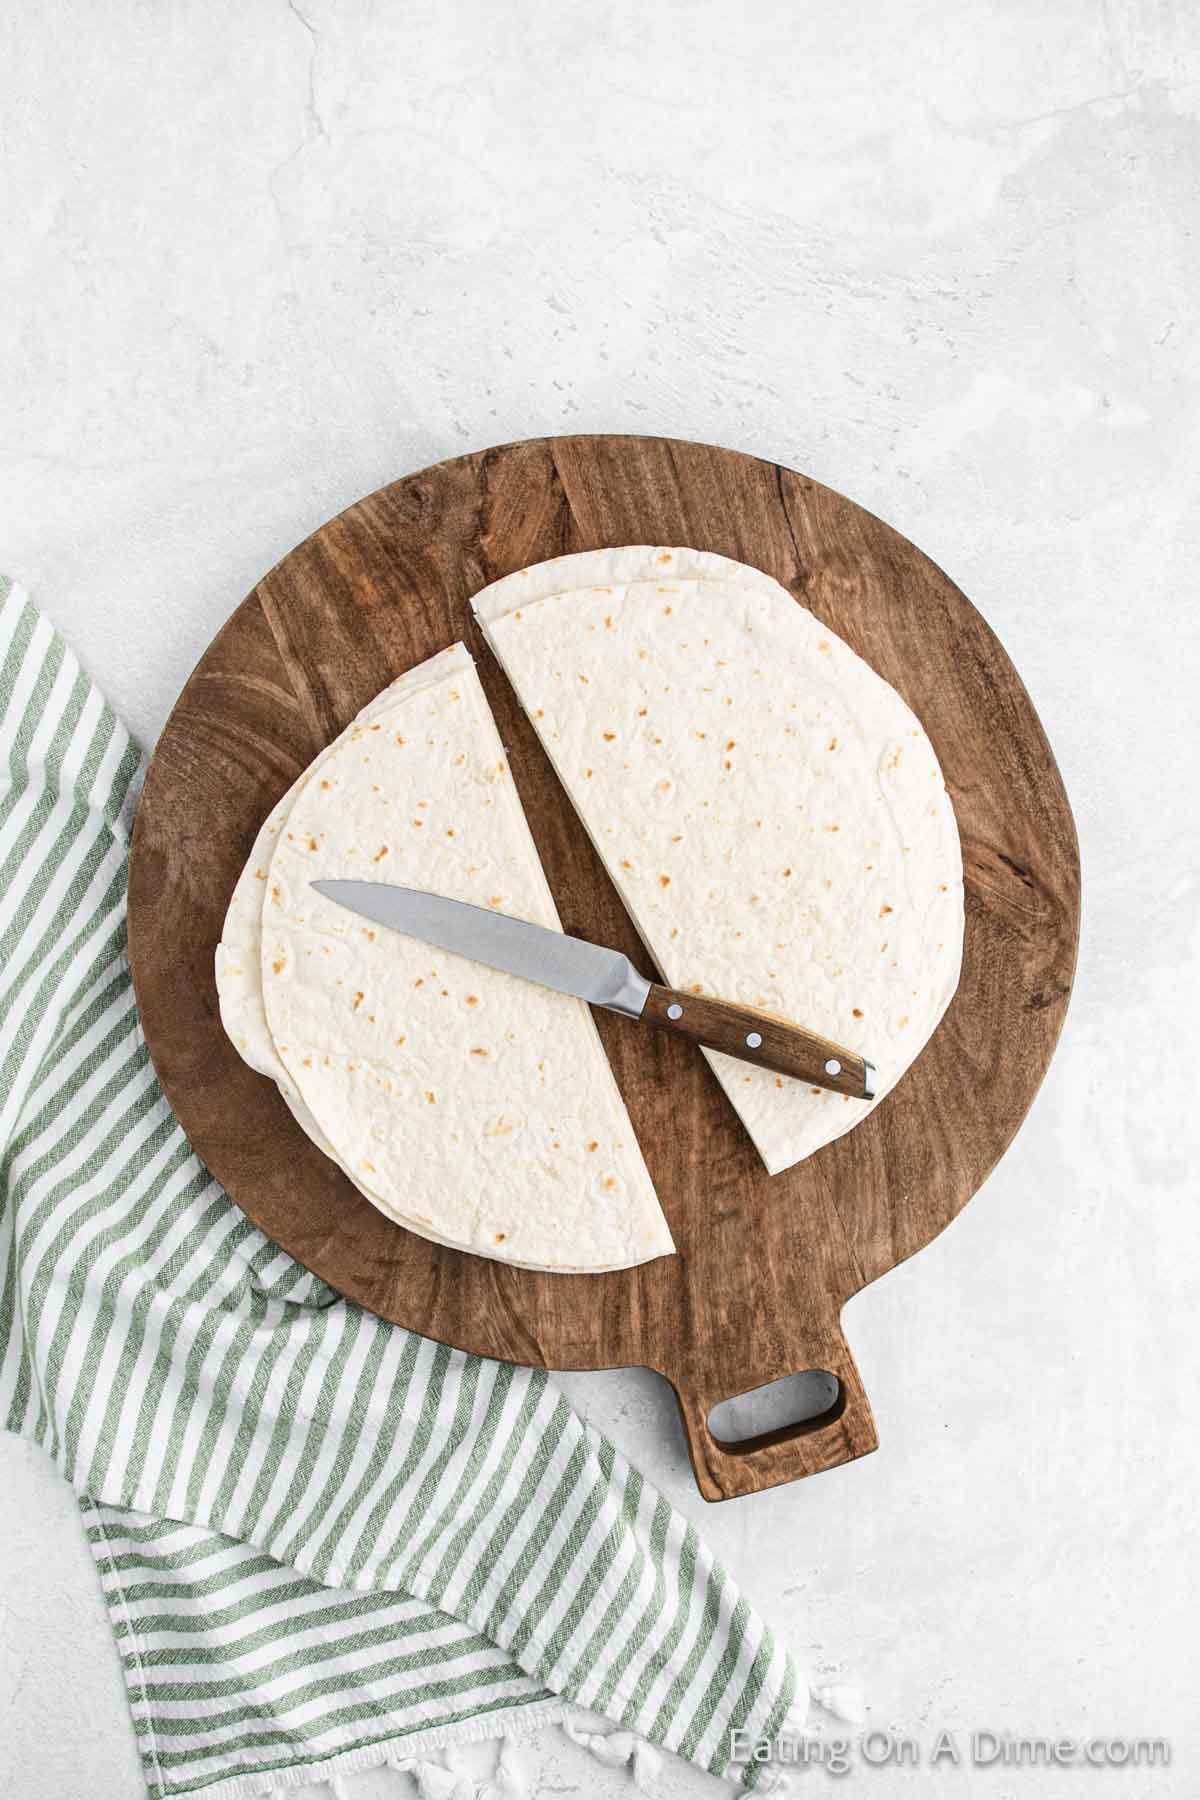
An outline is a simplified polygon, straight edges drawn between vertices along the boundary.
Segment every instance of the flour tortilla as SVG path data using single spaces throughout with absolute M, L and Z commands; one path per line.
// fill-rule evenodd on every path
M 476 613 L 655 961 L 671 985 L 754 1005 L 804 1023 L 876 1063 L 879 1100 L 897 1083 L 937 1026 L 959 982 L 963 929 L 962 857 L 953 812 L 932 745 L 901 697 L 840 639 L 763 572 L 706 552 L 631 545 L 556 559 L 497 581 L 474 598 Z M 770 1172 L 786 1169 L 861 1122 L 868 1104 L 705 1052 Z
M 448 666 L 438 658 L 386 693 L 316 764 L 278 827 L 262 881 L 256 864 L 248 874 L 262 893 L 260 994 L 270 1051 L 262 1045 L 251 982 L 239 957 L 252 936 L 240 913 L 227 932 L 225 985 L 230 1020 L 248 1052 L 281 1065 L 284 1080 L 338 1160 L 380 1210 L 442 1243 L 524 1265 L 564 1271 L 628 1267 L 674 1248 L 587 1006 L 371 925 L 311 891 L 311 880 L 337 875 L 397 881 L 503 910 L 556 928 L 559 924 L 482 690 L 465 650 L 457 645 Z

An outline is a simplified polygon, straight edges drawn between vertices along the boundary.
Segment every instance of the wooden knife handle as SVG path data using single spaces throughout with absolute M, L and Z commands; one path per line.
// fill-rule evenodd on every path
M 706 1046 L 770 1070 L 860 1099 L 874 1098 L 874 1067 L 860 1056 L 793 1023 L 751 1007 L 652 984 L 641 1017 L 643 1021 L 657 1029 L 678 1033 Z

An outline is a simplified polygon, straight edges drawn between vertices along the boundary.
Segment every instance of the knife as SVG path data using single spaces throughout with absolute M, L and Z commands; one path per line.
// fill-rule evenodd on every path
M 492 910 L 397 885 L 355 880 L 317 880 L 310 884 L 316 892 L 362 917 L 455 954 L 617 1012 L 769 1070 L 857 1098 L 875 1098 L 875 1067 L 862 1057 L 790 1021 L 743 1005 L 673 989 L 644 979 L 622 953 Z

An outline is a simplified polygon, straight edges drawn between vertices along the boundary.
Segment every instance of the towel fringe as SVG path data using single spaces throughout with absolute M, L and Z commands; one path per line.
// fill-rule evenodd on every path
M 387 1767 L 397 1768 L 402 1759 L 429 1761 L 431 1752 L 444 1752 L 454 1745 L 484 1742 L 502 1737 L 510 1746 L 509 1769 L 513 1768 L 511 1744 L 548 1726 L 562 1723 L 567 1703 L 539 1701 L 517 1710 L 485 1714 L 447 1726 L 434 1727 L 382 1743 L 345 1751 L 288 1768 L 266 1768 L 221 1779 L 204 1789 L 203 1800 L 281 1800 L 291 1788 L 339 1781 L 347 1800 L 355 1800 L 344 1779 L 348 1774 Z M 526 1800 L 520 1786 L 500 1793 L 500 1800 Z M 483 1800 L 492 1800 L 485 1783 Z
M 477 1800 L 480 1791 L 477 1783 L 468 1776 L 431 1760 L 412 1758 L 398 1758 L 389 1765 L 398 1772 L 412 1775 L 416 1783 L 419 1800 Z M 334 1788 L 338 1800 L 343 1799 Z
M 529 1790 L 520 1768 L 514 1741 L 507 1735 L 499 1741 L 499 1751 L 496 1766 L 491 1777 L 479 1788 L 479 1800 L 529 1800 Z
M 585 1713 L 564 1716 L 562 1728 L 571 1741 L 588 1750 L 599 1762 L 609 1767 L 627 1767 L 636 1788 L 643 1793 L 652 1794 L 663 1767 L 663 1757 L 659 1750 L 640 1735 L 623 1727 L 606 1733 L 595 1731 L 592 1716 Z
M 812 1697 L 822 1709 L 838 1719 L 859 1726 L 865 1722 L 867 1710 L 862 1692 L 851 1685 L 843 1683 L 833 1683 L 812 1689 Z
M 394 1756 L 388 1765 L 398 1772 L 411 1775 L 417 1784 L 418 1800 L 528 1800 L 528 1789 L 520 1774 L 512 1737 L 506 1733 L 500 1739 L 497 1760 L 492 1775 L 479 1782 L 461 1766 L 457 1745 L 448 1743 L 442 1751 L 443 1762 L 439 1763 L 428 1757 Z M 335 1800 L 351 1800 L 350 1796 L 340 1794 L 336 1777 L 333 1784 Z

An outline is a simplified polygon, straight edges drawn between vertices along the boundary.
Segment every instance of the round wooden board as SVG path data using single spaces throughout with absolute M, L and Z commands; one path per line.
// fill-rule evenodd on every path
M 158 744 L 137 815 L 129 893 L 130 954 L 145 1037 L 167 1096 L 201 1158 L 259 1228 L 339 1291 L 390 1321 L 474 1353 L 563 1370 L 649 1365 L 676 1388 L 700 1491 L 710 1499 L 742 1494 L 844 1462 L 876 1447 L 874 1421 L 839 1323 L 846 1298 L 928 1243 L 962 1208 L 1010 1142 L 1045 1072 L 1063 1020 L 1073 973 L 1080 910 L 1077 846 L 1066 794 L 1036 713 L 1001 645 L 969 602 L 924 555 L 880 520 L 798 473 L 718 447 L 652 438 L 600 436 L 530 440 L 458 458 L 398 481 L 346 510 L 287 556 L 237 609 L 192 674 Z M 766 569 L 895 685 L 925 724 L 943 767 L 961 828 L 966 884 L 966 946 L 961 985 L 945 1020 L 910 1072 L 860 1127 L 787 1173 L 769 1179 L 700 1054 L 686 1043 L 599 1013 L 598 1023 L 678 1246 L 677 1256 L 605 1276 L 541 1276 L 431 1245 L 388 1222 L 298 1130 L 272 1084 L 243 1065 L 219 1024 L 212 960 L 230 894 L 263 817 L 316 754 L 387 681 L 461 637 L 475 655 L 565 927 L 647 961 L 631 924 L 471 616 L 468 597 L 497 576 L 566 552 L 631 543 L 686 545 L 719 552 Z M 706 1419 L 715 1402 L 808 1367 L 836 1374 L 841 1397 L 819 1420 L 734 1448 L 713 1438 Z

